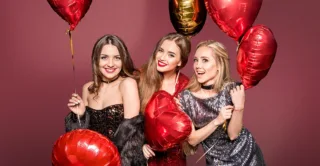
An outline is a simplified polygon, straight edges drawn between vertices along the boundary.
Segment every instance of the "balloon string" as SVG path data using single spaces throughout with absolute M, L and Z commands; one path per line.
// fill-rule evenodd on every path
M 74 93 L 76 93 L 76 82 L 75 67 L 74 52 L 73 43 L 71 30 L 67 30 L 68 35 L 69 37 L 70 43 L 70 47 L 72 59 L 72 63 L 73 75 L 74 89 Z M 80 126 L 81 128 L 81 123 L 79 114 L 77 114 L 77 115 L 78 122 Z M 80 106 L 77 106 L 77 110 L 79 107 Z
M 240 46 L 240 42 L 238 42 L 236 50 L 237 54 Z
M 196 164 L 210 151 L 215 145 L 217 142 L 209 148 L 196 162 Z
M 71 31 L 69 30 L 68 29 L 68 34 L 70 41 L 70 48 L 72 57 L 72 61 L 73 75 L 74 87 L 74 91 L 76 94 L 76 83 L 75 68 L 74 53 L 73 43 Z

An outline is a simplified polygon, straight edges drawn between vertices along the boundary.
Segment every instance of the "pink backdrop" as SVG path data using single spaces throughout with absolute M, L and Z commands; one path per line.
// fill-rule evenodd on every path
M 0 165 L 6 166 L 35 165 L 51 165 L 51 152 L 53 144 L 58 137 L 64 133 L 64 117 L 68 113 L 67 102 L 70 95 L 73 91 L 73 83 L 71 59 L 68 36 L 64 34 L 68 26 L 50 7 L 47 1 L 22 1 L 13 0 L 2 2 L 0 7 L 1 29 L 1 94 L 1 133 L 0 142 L 1 158 Z M 318 155 L 320 146 L 319 139 L 319 116 L 317 104 L 319 97 L 319 76 L 317 52 L 319 32 L 320 27 L 316 17 L 320 3 L 315 0 L 296 1 L 290 0 L 264 0 L 262 7 L 255 24 L 265 24 L 273 30 L 278 43 L 278 52 L 274 63 L 267 77 L 256 87 L 247 91 L 247 98 L 245 114 L 245 126 L 250 130 L 261 147 L 268 165 L 282 166 L 319 165 Z M 115 0 L 101 0 L 93 2 L 87 14 L 74 31 L 74 37 L 77 83 L 77 90 L 80 91 L 83 84 L 91 79 L 91 71 L 90 62 L 91 50 L 96 39 L 107 33 L 111 33 L 121 36 L 128 46 L 135 63 L 138 67 L 147 61 L 158 39 L 169 32 L 174 31 L 169 19 L 168 2 L 164 0 L 158 1 L 152 0 L 121 1 Z M 208 15 L 207 21 L 202 31 L 192 39 L 193 49 L 191 56 L 193 56 L 195 46 L 200 40 L 212 39 L 220 41 L 226 45 L 230 54 L 232 70 L 232 75 L 237 79 L 236 65 L 235 42 L 220 31 Z M 188 165 L 193 165 L 202 153 L 201 148 L 198 153 L 188 159 Z M 192 59 L 182 71 L 190 77 L 192 73 Z M 204 158 L 197 164 L 204 165 Z

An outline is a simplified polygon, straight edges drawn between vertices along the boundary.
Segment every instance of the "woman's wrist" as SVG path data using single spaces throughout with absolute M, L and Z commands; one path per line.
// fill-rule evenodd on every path
M 212 121 L 213 127 L 217 127 L 222 124 L 220 123 L 219 122 L 218 118 L 217 118 Z
M 243 111 L 244 110 L 244 106 L 238 105 L 240 106 L 234 106 L 234 111 Z

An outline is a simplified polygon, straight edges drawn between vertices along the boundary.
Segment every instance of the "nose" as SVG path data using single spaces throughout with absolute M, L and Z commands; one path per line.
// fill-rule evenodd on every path
M 195 63 L 195 68 L 198 69 L 202 68 L 201 67 L 201 64 L 198 62 Z
M 107 66 L 109 67 L 113 67 L 114 66 L 113 59 L 111 58 L 109 58 L 107 62 Z
M 160 58 L 160 60 L 166 60 L 167 55 L 165 53 L 161 53 Z

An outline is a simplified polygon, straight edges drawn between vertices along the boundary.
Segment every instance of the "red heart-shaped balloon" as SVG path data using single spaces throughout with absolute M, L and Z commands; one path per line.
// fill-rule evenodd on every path
M 116 146 L 108 139 L 103 135 L 91 130 L 85 129 L 77 129 L 79 130 L 74 130 L 64 134 L 56 141 L 53 148 L 52 157 L 52 164 L 55 166 L 85 166 L 90 165 L 113 166 L 120 166 L 120 156 Z
M 168 93 L 166 91 L 160 90 L 153 95 L 147 105 L 145 111 L 145 133 L 146 139 L 153 150 L 160 151 L 164 151 L 177 145 L 187 138 L 190 134 L 192 129 L 191 121 L 187 114 L 182 111 L 178 109 L 173 97 Z
M 237 62 L 237 70 L 240 76 L 245 89 L 247 89 L 257 85 L 268 73 L 274 61 L 277 50 L 277 43 L 271 30 L 267 27 L 263 25 L 258 25 L 249 29 L 245 34 L 240 44 L 238 49 Z
M 50 5 L 55 12 L 63 19 L 69 23 L 71 32 L 73 30 L 74 30 L 77 25 L 80 21 L 85 15 L 89 9 L 92 2 L 92 0 L 47 0 Z
M 251 27 L 255 20 L 260 10 L 262 4 L 262 0 L 205 0 L 206 7 L 210 16 L 220 29 L 224 32 L 229 36 L 238 41 L 241 36 Z

